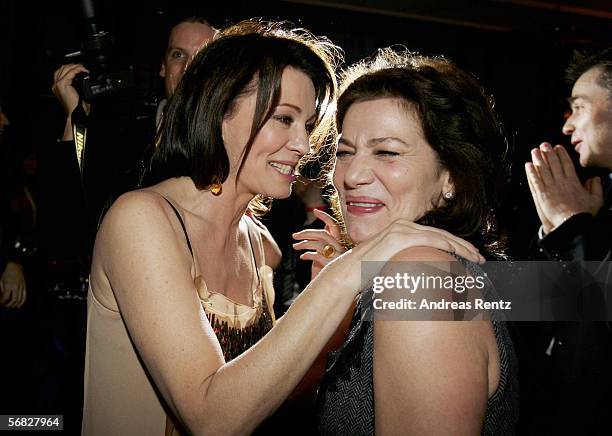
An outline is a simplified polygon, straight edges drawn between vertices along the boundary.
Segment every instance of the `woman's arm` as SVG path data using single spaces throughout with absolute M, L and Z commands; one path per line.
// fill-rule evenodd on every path
M 451 321 L 377 321 L 374 326 L 374 393 L 376 434 L 437 435 L 475 435 L 481 433 L 489 394 L 489 343 L 494 337 L 491 324 L 487 322 Z M 445 253 L 428 248 L 419 247 L 406 250 L 395 256 L 392 261 L 413 262 L 418 261 L 451 262 L 456 260 Z M 424 295 L 428 290 L 418 289 L 414 295 Z
M 94 256 L 94 268 L 99 262 L 111 285 L 127 328 L 140 355 L 159 391 L 178 418 L 194 434 L 231 434 L 249 433 L 267 416 L 276 409 L 301 379 L 346 313 L 360 285 L 360 260 L 389 259 L 399 249 L 423 241 L 412 230 L 409 224 L 392 225 L 387 231 L 329 264 L 305 290 L 273 329 L 253 347 L 230 363 L 224 362 L 219 344 L 197 298 L 191 274 L 191 257 L 182 238 L 177 237 L 157 195 L 140 192 L 126 194 L 120 198 L 106 216 L 99 233 Z

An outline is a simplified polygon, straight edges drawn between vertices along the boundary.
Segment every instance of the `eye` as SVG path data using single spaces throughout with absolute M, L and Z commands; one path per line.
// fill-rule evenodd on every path
M 348 151 L 346 150 L 337 150 L 336 155 L 336 157 L 340 158 L 348 156 L 352 154 Z
M 273 118 L 278 121 L 285 125 L 289 126 L 293 123 L 293 119 L 291 116 L 285 115 L 277 115 L 273 117 Z
M 171 50 L 170 57 L 173 59 L 178 59 L 184 57 L 184 55 L 182 51 L 180 50 L 173 50 L 172 52 Z
M 376 155 L 380 156 L 387 157 L 399 156 L 400 153 L 392 151 L 386 150 L 377 150 L 376 153 Z

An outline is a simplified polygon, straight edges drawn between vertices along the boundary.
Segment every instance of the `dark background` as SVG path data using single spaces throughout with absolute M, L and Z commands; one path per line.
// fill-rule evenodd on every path
M 158 72 L 170 25 L 188 15 L 202 15 L 218 27 L 253 16 L 291 21 L 318 34 L 324 34 L 344 49 L 347 64 L 374 53 L 377 48 L 399 43 L 424 54 L 443 54 L 479 77 L 488 92 L 495 97 L 497 110 L 507 132 L 513 164 L 505 193 L 501 217 L 510 234 L 510 254 L 524 259 L 526 246 L 539 225 L 523 174 L 523 162 L 529 158 L 529 150 L 544 140 L 566 144 L 570 143 L 560 132 L 570 88 L 563 80 L 563 72 L 575 49 L 601 49 L 612 44 L 612 2 L 602 0 L 553 2 L 524 0 L 348 1 L 222 1 L 155 0 L 147 2 L 97 0 L 96 9 L 101 28 L 114 34 L 117 49 L 125 60 L 135 67 L 140 92 L 147 97 L 163 94 Z M 86 29 L 79 0 L 32 3 L 21 0 L 1 0 L 0 5 L 0 96 L 4 110 L 12 122 L 6 147 L 0 154 L 5 163 L 4 168 L 14 165 L 30 150 L 51 146 L 63 129 L 64 112 L 50 91 L 53 71 L 65 61 L 64 54 L 78 50 Z

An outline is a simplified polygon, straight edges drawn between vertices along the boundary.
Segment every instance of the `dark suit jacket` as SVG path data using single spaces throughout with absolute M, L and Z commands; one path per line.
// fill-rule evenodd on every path
M 522 377 L 528 389 L 522 389 L 522 394 L 532 396 L 524 400 L 522 431 L 526 434 L 612 434 L 612 334 L 609 322 L 553 322 L 532 326 L 534 336 L 547 336 L 544 340 L 536 341 L 537 346 L 530 351 L 535 354 L 524 360 L 528 363 L 521 368 L 532 372 Z M 534 256 L 539 259 L 569 261 L 573 272 L 569 280 L 580 280 L 580 261 L 609 262 L 612 248 L 612 212 L 609 207 L 612 199 L 608 195 L 608 200 L 596 217 L 586 213 L 573 216 L 552 232 L 532 245 L 535 250 Z M 608 264 L 601 266 L 608 268 Z

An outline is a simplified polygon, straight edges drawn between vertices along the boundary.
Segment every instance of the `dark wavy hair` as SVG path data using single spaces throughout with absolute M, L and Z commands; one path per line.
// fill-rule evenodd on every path
M 198 189 L 206 189 L 215 183 L 223 183 L 228 176 L 230 163 L 222 138 L 221 129 L 224 118 L 231 115 L 238 98 L 256 91 L 256 106 L 249 139 L 246 144 L 238 172 L 242 169 L 256 135 L 270 117 L 280 98 L 282 74 L 285 68 L 290 66 L 303 72 L 312 80 L 316 95 L 316 123 L 310 139 L 315 150 L 322 145 L 333 125 L 333 110 L 337 90 L 335 70 L 340 53 L 339 49 L 325 38 L 315 36 L 303 29 L 292 29 L 285 23 L 266 23 L 255 20 L 249 20 L 229 27 L 221 31 L 218 37 L 199 52 L 192 61 L 168 104 L 156 142 L 156 149 L 151 160 L 149 173 L 145 179 L 145 184 L 153 184 L 172 177 L 189 176 Z
M 362 61 L 343 72 L 336 116 L 337 129 L 341 132 L 344 118 L 351 105 L 359 102 L 383 98 L 398 98 L 404 100 L 409 108 L 414 108 L 421 123 L 424 137 L 435 153 L 440 167 L 448 170 L 454 184 L 454 199 L 435 205 L 415 222 L 437 227 L 469 240 L 490 255 L 502 255 L 501 236 L 496 224 L 494 211 L 506 169 L 504 164 L 507 150 L 507 143 L 500 124 L 493 109 L 493 101 L 484 91 L 475 77 L 462 70 L 450 61 L 442 57 L 429 57 L 411 53 L 403 49 L 386 48 L 380 50 L 373 58 Z

